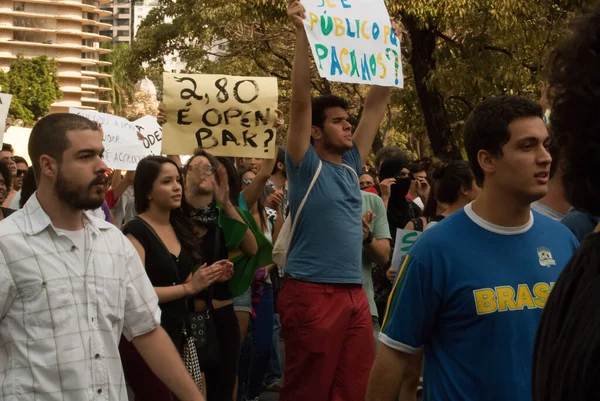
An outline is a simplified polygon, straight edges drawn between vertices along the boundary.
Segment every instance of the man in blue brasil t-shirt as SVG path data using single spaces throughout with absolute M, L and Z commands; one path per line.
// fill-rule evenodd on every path
M 400 266 L 380 336 L 381 345 L 370 378 L 367 401 L 397 400 L 398 389 L 410 355 L 424 346 L 424 400 L 511 401 L 531 401 L 531 368 L 534 339 L 542 311 L 552 287 L 578 245 L 577 240 L 563 225 L 530 210 L 530 203 L 546 195 L 551 157 L 547 150 L 550 139 L 538 104 L 516 97 L 489 98 L 474 110 L 467 123 L 465 135 L 465 145 L 471 166 L 482 191 L 479 198 L 422 235 Z

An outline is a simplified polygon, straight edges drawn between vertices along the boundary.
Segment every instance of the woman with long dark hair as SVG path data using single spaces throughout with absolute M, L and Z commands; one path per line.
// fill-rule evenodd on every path
M 210 263 L 223 259 L 233 259 L 241 254 L 249 256 L 255 255 L 258 251 L 256 238 L 236 209 L 238 202 L 239 186 L 233 164 L 226 158 L 217 158 L 199 149 L 187 162 L 184 169 L 186 200 L 192 206 L 191 217 L 197 237 L 202 238 L 199 247 L 198 263 Z M 196 295 L 194 302 L 196 312 L 204 312 L 209 310 L 214 318 L 216 332 L 218 337 L 218 359 L 211 364 L 203 367 L 206 376 L 207 398 L 213 401 L 230 401 L 234 395 L 236 381 L 237 365 L 240 346 L 240 327 L 234 311 L 230 281 L 214 283 L 208 290 Z
M 161 324 L 179 350 L 182 346 L 182 332 L 187 321 L 188 309 L 187 300 L 220 279 L 227 278 L 232 266 L 227 260 L 216 261 L 211 267 L 202 266 L 193 274 L 194 262 L 191 255 L 198 243 L 184 209 L 188 208 L 184 195 L 181 176 L 177 165 L 167 158 L 160 156 L 150 156 L 141 160 L 138 166 L 134 182 L 135 204 L 138 216 L 125 226 L 123 232 L 133 244 L 146 268 L 146 272 L 156 291 L 161 309 Z M 136 400 L 174 400 L 167 388 L 151 371 L 131 344 L 122 338 L 120 348 L 126 378 L 134 393 Z

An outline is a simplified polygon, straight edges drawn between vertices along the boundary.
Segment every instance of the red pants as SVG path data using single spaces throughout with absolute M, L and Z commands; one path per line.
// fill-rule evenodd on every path
M 280 395 L 280 401 L 364 401 L 369 373 L 374 360 L 374 342 L 372 330 L 372 323 L 368 301 L 361 285 L 337 285 L 306 283 L 287 278 L 278 297 L 278 304 L 285 347 L 284 385 Z

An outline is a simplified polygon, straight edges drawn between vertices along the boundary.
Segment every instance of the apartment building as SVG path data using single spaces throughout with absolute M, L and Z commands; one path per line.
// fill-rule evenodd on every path
M 20 54 L 28 58 L 45 55 L 58 61 L 58 78 L 63 97 L 52 105 L 51 112 L 65 112 L 70 106 L 86 109 L 96 109 L 99 105 L 111 102 L 99 99 L 99 92 L 111 90 L 99 85 L 99 78 L 108 78 L 110 75 L 99 72 L 99 67 L 111 64 L 99 59 L 101 54 L 106 54 L 110 50 L 101 48 L 101 42 L 111 41 L 111 37 L 100 34 L 100 30 L 111 30 L 111 25 L 100 21 L 101 17 L 111 16 L 111 12 L 100 8 L 102 4 L 109 4 L 112 0 L 0 0 L 0 69 L 8 70 L 12 61 Z

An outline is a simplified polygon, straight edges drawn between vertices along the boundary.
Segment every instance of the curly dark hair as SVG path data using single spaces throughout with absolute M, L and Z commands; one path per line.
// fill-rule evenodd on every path
M 595 215 L 600 215 L 600 157 L 600 120 L 597 115 L 600 108 L 600 4 L 598 4 L 591 13 L 575 23 L 573 27 L 573 34 L 552 53 L 549 65 L 549 98 L 552 108 L 550 119 L 550 126 L 561 152 L 562 159 L 561 166 L 564 171 L 564 182 L 567 198 L 577 208 Z

